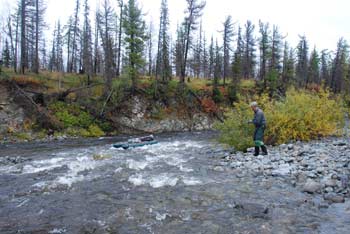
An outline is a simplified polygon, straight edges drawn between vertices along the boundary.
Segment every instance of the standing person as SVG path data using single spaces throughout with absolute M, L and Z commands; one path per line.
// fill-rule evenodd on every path
M 264 137 L 264 131 L 266 127 L 266 121 L 265 116 L 263 112 L 258 106 L 257 102 L 252 102 L 250 105 L 251 108 L 254 112 L 254 119 L 250 121 L 249 122 L 249 123 L 253 123 L 255 126 L 255 130 L 253 139 L 255 144 L 255 149 L 254 156 L 258 156 L 259 154 L 259 148 L 261 148 L 264 156 L 268 154 L 266 146 L 265 146 L 263 141 Z

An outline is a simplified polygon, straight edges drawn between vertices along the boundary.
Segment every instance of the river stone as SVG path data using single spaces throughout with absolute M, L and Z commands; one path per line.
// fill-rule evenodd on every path
M 215 171 L 220 172 L 224 172 L 224 168 L 221 166 L 216 166 L 212 169 Z
M 308 179 L 306 183 L 304 185 L 302 191 L 304 192 L 311 193 L 315 193 L 319 191 L 322 187 L 323 186 L 319 183 L 313 180 L 309 179 Z
M 272 171 L 272 175 L 276 175 L 274 176 L 280 175 L 284 176 L 290 174 L 292 169 L 292 167 L 288 164 L 283 164 L 281 165 L 280 166 L 280 167 Z
M 311 178 L 315 178 L 318 176 L 312 171 L 308 173 L 308 177 Z
M 244 202 L 242 203 L 236 203 L 236 204 L 235 208 L 240 210 L 243 214 L 249 216 L 253 218 L 268 218 L 269 208 L 265 205 L 256 203 Z
M 288 150 L 293 150 L 294 149 L 294 145 L 293 144 L 289 144 L 288 146 Z
M 325 192 L 330 193 L 334 191 L 335 190 L 331 187 L 326 187 L 325 190 Z
M 243 163 L 238 161 L 239 162 L 232 162 L 230 165 L 231 168 L 237 168 L 241 166 L 242 166 Z
M 334 146 L 345 146 L 348 144 L 344 141 L 339 141 L 341 140 L 338 141 L 333 143 Z
M 317 173 L 322 174 L 324 173 L 325 169 L 322 167 L 317 167 L 316 170 Z
M 345 201 L 344 197 L 341 195 L 333 193 L 328 193 L 330 194 L 325 194 L 324 197 L 325 200 L 335 203 L 344 203 Z
M 336 187 L 337 185 L 337 180 L 330 178 L 326 178 L 322 180 L 322 182 L 325 186 L 330 187 Z

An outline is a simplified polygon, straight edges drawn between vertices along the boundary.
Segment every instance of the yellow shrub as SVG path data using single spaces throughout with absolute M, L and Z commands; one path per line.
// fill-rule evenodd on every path
M 342 101 L 338 97 L 332 98 L 330 92 L 322 90 L 318 92 L 304 91 L 298 91 L 292 89 L 287 92 L 285 99 L 278 101 L 271 101 L 267 95 L 263 95 L 257 99 L 259 104 L 264 112 L 267 120 L 267 128 L 265 134 L 265 141 L 270 144 L 278 144 L 285 143 L 292 140 L 299 140 L 306 141 L 323 137 L 340 134 L 340 130 L 344 124 L 344 110 Z M 248 105 L 249 101 L 241 101 L 235 104 L 235 109 L 227 114 L 225 122 L 221 124 L 216 124 L 216 127 L 221 133 L 219 141 L 233 146 L 239 150 L 244 150 L 248 147 L 253 145 L 252 136 L 253 132 L 246 122 L 253 118 L 253 114 Z

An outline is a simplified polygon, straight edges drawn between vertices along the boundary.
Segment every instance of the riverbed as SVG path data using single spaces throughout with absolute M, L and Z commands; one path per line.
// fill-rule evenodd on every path
M 215 132 L 195 132 L 155 136 L 159 144 L 125 150 L 112 148 L 112 143 L 125 140 L 129 137 L 107 138 L 88 140 L 74 140 L 43 143 L 30 143 L 0 146 L 0 234 L 29 233 L 100 233 L 143 234 L 228 233 L 347 233 L 350 229 L 350 204 L 347 198 L 343 203 L 326 203 L 321 194 L 311 194 L 302 191 L 288 175 L 278 176 L 257 171 L 231 166 L 236 154 L 215 142 Z

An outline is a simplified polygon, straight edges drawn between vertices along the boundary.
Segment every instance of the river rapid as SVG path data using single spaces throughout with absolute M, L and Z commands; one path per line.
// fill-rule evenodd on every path
M 30 143 L 10 145 L 0 145 L 0 234 L 37 233 L 59 234 L 64 233 L 74 233 L 167 234 L 206 233 L 210 234 L 259 233 L 348 233 L 350 229 L 350 204 L 348 200 L 343 203 L 326 205 L 321 195 L 304 193 L 294 184 L 288 176 L 272 176 L 248 170 L 237 170 L 227 165 L 223 159 L 233 156 L 230 151 L 215 143 L 215 132 L 196 132 L 156 136 L 158 144 L 125 150 L 112 148 L 112 143 L 128 139 L 126 137 L 98 139 L 94 140 L 74 140 L 43 143 Z

